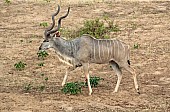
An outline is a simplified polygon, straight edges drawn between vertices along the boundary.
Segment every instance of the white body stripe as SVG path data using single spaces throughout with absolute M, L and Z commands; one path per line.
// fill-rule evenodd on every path
M 94 61 L 96 61 L 95 54 L 95 44 L 93 39 L 93 43 L 94 49 L 93 47 L 94 55 L 93 53 L 94 57 Z
M 103 41 L 101 41 L 101 44 L 102 48 L 101 46 L 102 50 L 102 57 L 101 55 L 103 61 L 104 60 L 105 60 L 104 50 L 105 52 L 104 47 Z
M 115 58 L 117 59 L 119 55 L 119 51 L 120 50 L 115 50 Z M 117 39 L 115 42 L 116 46 L 116 49 L 118 49 L 119 48 Z
M 107 60 L 109 60 L 109 49 L 111 46 L 109 48 L 108 41 L 107 39 L 106 42 L 107 47 L 106 45 L 108 53 Z
M 99 40 L 98 41 L 98 46 L 99 50 L 98 51 L 100 62 L 102 62 L 101 57 L 101 55 L 100 52 L 101 54 L 100 50 L 101 52 Z
M 125 55 L 125 51 L 125 47 L 121 41 L 120 43 L 123 49 L 122 53 L 124 53 L 124 54 L 121 55 Z
M 112 55 L 113 49 L 113 47 L 111 42 L 114 40 L 111 40 L 110 42 L 111 52 L 109 58 L 112 59 L 113 57 L 112 58 L 113 53 Z

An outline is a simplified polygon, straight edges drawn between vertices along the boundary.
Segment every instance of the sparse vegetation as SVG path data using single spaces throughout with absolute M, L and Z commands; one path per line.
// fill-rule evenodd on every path
M 41 83 L 39 87 L 40 92 L 41 91 L 45 90 L 47 84 L 48 78 L 49 77 L 45 77 L 45 74 L 41 73 L 43 74 L 40 74 L 42 78 Z
M 83 82 L 69 82 L 71 83 L 66 83 L 62 89 L 61 90 L 63 93 L 68 94 L 74 95 L 80 93 L 81 93 L 82 87 L 87 87 L 88 86 L 86 81 L 85 83 Z M 103 80 L 103 78 L 98 77 L 94 76 L 96 77 L 90 77 L 90 81 L 91 87 L 97 87 L 97 85 L 98 85 L 100 80 Z
M 18 70 L 20 71 L 24 69 L 26 65 L 27 64 L 21 61 L 19 61 L 19 62 L 14 64 L 14 67 Z
M 47 86 L 47 81 L 50 79 L 44 75 L 46 74 L 44 74 L 43 73 L 39 75 L 41 76 L 38 80 L 36 77 L 36 80 L 31 82 L 32 83 L 28 83 L 24 84 L 23 90 L 25 91 L 23 92 L 27 92 L 25 93 L 32 91 L 44 91 L 45 90 Z M 40 83 L 35 82 L 37 81 Z

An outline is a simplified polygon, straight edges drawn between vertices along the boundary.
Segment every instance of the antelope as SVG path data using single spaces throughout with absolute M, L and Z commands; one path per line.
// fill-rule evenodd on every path
M 79 67 L 83 66 L 85 77 L 87 81 L 89 93 L 90 96 L 92 93 L 92 89 L 90 83 L 89 69 L 89 65 L 90 63 L 101 64 L 106 64 L 106 63 L 110 64 L 114 71 L 116 72 L 117 76 L 117 82 L 115 87 L 114 92 L 117 92 L 122 78 L 122 68 L 126 69 L 129 72 L 133 75 L 134 83 L 135 88 L 137 93 L 139 93 L 139 89 L 137 81 L 137 76 L 134 70 L 130 65 L 130 46 L 121 41 L 117 39 L 96 39 L 93 37 L 87 34 L 85 34 L 81 36 L 71 40 L 67 40 L 61 37 L 60 36 L 59 30 L 61 26 L 61 20 L 67 17 L 69 13 L 70 9 L 70 6 L 68 9 L 67 13 L 63 16 L 59 18 L 58 23 L 58 27 L 54 29 L 55 23 L 54 17 L 58 14 L 60 10 L 60 6 L 58 4 L 58 8 L 57 12 L 52 15 L 52 25 L 44 31 L 45 38 L 43 42 L 39 47 L 39 51 L 44 50 L 48 50 L 46 49 L 52 48 L 54 49 L 60 61 L 68 65 L 69 66 L 67 70 L 66 71 L 64 78 L 62 82 L 63 87 L 66 82 L 66 81 L 68 74 L 69 73 Z

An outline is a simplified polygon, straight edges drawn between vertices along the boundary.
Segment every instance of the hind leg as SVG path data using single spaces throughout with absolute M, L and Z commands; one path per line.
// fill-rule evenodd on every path
M 128 65 L 124 66 L 124 68 L 132 74 L 134 79 L 134 85 L 136 90 L 138 94 L 140 94 L 139 89 L 138 83 L 137 80 L 137 76 L 134 69 Z
M 113 61 L 110 62 L 110 63 L 113 69 L 116 73 L 118 78 L 117 81 L 117 83 L 115 87 L 114 92 L 115 94 L 117 92 L 122 78 L 122 73 L 121 69 L 117 63 Z

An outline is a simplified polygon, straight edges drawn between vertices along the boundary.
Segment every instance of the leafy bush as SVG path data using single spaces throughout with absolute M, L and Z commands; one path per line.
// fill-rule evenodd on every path
M 21 61 L 15 64 L 14 65 L 15 68 L 20 71 L 24 69 L 26 65 L 27 64 Z
M 108 19 L 109 18 L 102 20 L 101 20 L 98 18 L 97 18 L 93 20 L 87 20 L 84 22 L 84 26 L 77 31 L 67 31 L 71 33 L 69 36 L 70 37 L 78 37 L 84 34 L 88 34 L 94 36 L 96 38 L 109 38 L 109 33 L 112 32 L 117 32 L 121 30 L 119 29 L 118 25 L 114 25 L 114 22 Z M 66 31 L 62 31 L 66 34 L 69 34 L 64 32 Z M 69 35 L 64 35 L 67 36 Z

